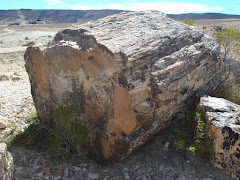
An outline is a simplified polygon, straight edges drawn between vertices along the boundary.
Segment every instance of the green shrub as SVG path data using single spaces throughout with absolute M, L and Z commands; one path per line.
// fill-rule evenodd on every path
M 225 73 L 223 76 L 224 81 L 222 81 L 213 93 L 213 95 L 217 97 L 221 97 L 226 99 L 237 104 L 240 104 L 240 80 L 237 78 L 231 73 L 229 74 Z
M 28 114 L 25 119 L 27 121 L 25 122 L 31 123 L 35 122 L 38 118 L 37 112 L 38 111 L 34 110 Z
M 235 54 L 240 54 L 240 47 L 239 43 L 240 37 L 240 31 L 232 29 L 226 29 L 226 30 L 219 32 L 216 34 L 216 38 L 217 42 L 224 48 L 225 55 L 226 54 L 230 52 L 237 53 Z
M 50 154 L 55 154 L 55 150 L 60 151 L 58 150 L 63 150 L 63 152 L 67 155 L 72 151 L 78 152 L 81 153 L 87 153 L 87 152 L 85 148 L 88 143 L 89 139 L 89 135 L 92 131 L 89 125 L 85 119 L 77 117 L 78 113 L 77 110 L 69 106 L 64 107 L 60 105 L 60 107 L 55 110 L 56 111 L 51 112 L 49 116 L 54 125 L 53 128 L 49 127 L 49 131 L 50 135 L 48 140 L 51 142 L 52 146 L 53 152 L 51 150 Z
M 191 145 L 187 148 L 186 148 L 187 150 L 192 152 L 195 156 L 196 151 L 199 150 L 204 153 L 208 152 L 209 154 L 212 150 L 212 142 L 210 140 L 206 139 L 205 134 L 205 130 L 206 126 L 202 119 L 201 118 L 201 114 L 199 112 L 195 112 L 194 115 L 194 119 L 192 120 L 196 123 L 195 132 L 194 141 L 192 145 Z
M 192 19 L 187 19 L 183 20 L 183 23 L 188 25 L 192 26 L 196 24 L 196 21 Z
M 55 159 L 60 157 L 67 160 L 71 153 L 79 153 L 82 155 L 87 154 L 86 147 L 89 141 L 89 135 L 92 131 L 88 123 L 85 119 L 78 117 L 78 111 L 72 107 L 68 106 L 64 107 L 65 106 L 61 106 L 54 111 L 49 114 L 49 118 L 52 124 L 43 124 L 36 116 L 36 112 L 34 111 L 29 114 L 26 118 L 31 122 L 30 126 L 22 133 L 18 134 L 14 139 L 13 144 L 24 146 L 27 148 L 33 149 L 39 151 L 47 152 L 51 158 Z

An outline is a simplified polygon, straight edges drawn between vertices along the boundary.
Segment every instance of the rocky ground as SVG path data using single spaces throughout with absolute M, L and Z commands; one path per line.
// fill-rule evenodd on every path
M 53 161 L 44 153 L 40 153 L 29 150 L 23 147 L 15 146 L 10 147 L 9 150 L 13 155 L 15 166 L 14 177 L 16 180 L 29 179 L 52 179 L 56 180 L 61 179 L 97 179 L 101 180 L 126 179 L 152 180 L 154 179 L 173 180 L 177 179 L 186 180 L 226 180 L 231 179 L 221 171 L 210 166 L 206 159 L 199 155 L 195 155 L 185 150 L 177 150 L 176 143 L 177 138 L 169 128 L 158 136 L 152 141 L 147 144 L 125 159 L 120 162 L 110 166 L 101 166 L 88 159 L 84 159 L 74 156 L 70 158 L 69 162 L 57 161 Z M 25 70 L 23 56 L 26 48 L 26 44 L 33 41 L 36 44 L 44 45 L 58 30 L 72 25 L 66 25 L 46 26 L 48 25 L 16 26 L 0 26 L 0 98 L 1 104 L 0 121 L 6 122 L 8 126 L 0 131 L 0 139 L 4 140 L 9 137 L 22 131 L 29 126 L 28 122 L 24 119 L 34 108 L 30 89 L 30 85 L 27 74 Z

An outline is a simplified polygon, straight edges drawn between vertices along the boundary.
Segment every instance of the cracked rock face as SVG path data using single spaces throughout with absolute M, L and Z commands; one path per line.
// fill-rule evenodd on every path
M 205 96 L 200 99 L 199 107 L 198 107 L 204 116 L 207 124 L 207 129 L 206 127 L 207 134 L 213 141 L 213 148 L 212 161 L 214 166 L 223 170 L 234 179 L 240 179 L 240 106 L 224 99 L 207 96 Z
M 58 33 L 48 47 L 42 50 L 36 47 L 29 47 L 25 54 L 26 67 L 31 82 L 32 94 L 39 117 L 45 122 L 49 122 L 48 113 L 60 105 L 71 105 L 81 111 L 84 118 L 88 119 L 94 131 L 91 139 L 90 148 L 98 161 L 102 163 L 112 163 L 127 156 L 168 125 L 172 116 L 184 106 L 184 102 L 200 87 L 210 91 L 215 87 L 222 69 L 219 46 L 213 39 L 188 26 L 170 19 L 160 12 L 156 11 L 148 11 L 146 12 L 137 12 L 123 13 L 107 17 L 94 22 L 85 24 L 73 30 L 65 30 Z

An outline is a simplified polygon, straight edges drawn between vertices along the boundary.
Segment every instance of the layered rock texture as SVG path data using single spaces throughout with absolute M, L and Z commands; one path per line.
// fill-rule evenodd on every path
M 206 129 L 207 137 L 212 139 L 213 144 L 213 148 L 212 161 L 214 166 L 223 170 L 234 179 L 240 179 L 240 106 L 221 98 L 217 98 L 208 96 L 205 96 L 200 99 L 199 107 L 198 108 L 202 113 L 207 125 Z
M 13 178 L 13 173 L 14 167 L 13 158 L 10 152 L 7 151 L 7 145 L 4 143 L 0 143 L 0 179 L 3 180 L 12 180 Z
M 132 153 L 134 149 L 139 147 L 169 124 L 173 115 L 185 106 L 185 102 L 197 89 L 201 88 L 210 91 L 215 87 L 222 69 L 219 46 L 214 40 L 195 29 L 169 18 L 157 11 L 148 11 L 146 12 L 139 12 L 123 13 L 107 17 L 94 22 L 87 23 L 73 30 L 65 30 L 58 33 L 48 47 L 42 50 L 36 47 L 29 47 L 25 54 L 26 68 L 29 74 L 35 106 L 42 121 L 49 122 L 48 113 L 60 105 L 73 106 L 82 112 L 82 116 L 90 122 L 93 131 L 89 145 L 91 150 L 100 163 L 111 163 L 123 158 Z

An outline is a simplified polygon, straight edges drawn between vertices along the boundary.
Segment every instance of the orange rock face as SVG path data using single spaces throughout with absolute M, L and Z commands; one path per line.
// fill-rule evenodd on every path
M 206 36 L 200 32 L 178 22 L 173 21 L 161 13 L 155 11 L 136 13 L 125 13 L 105 18 L 96 22 L 83 25 L 77 30 L 65 30 L 58 33 L 48 47 L 42 50 L 36 47 L 29 47 L 25 54 L 26 68 L 28 72 L 31 84 L 33 97 L 38 114 L 42 121 L 49 122 L 47 114 L 60 105 L 69 106 L 74 106 L 90 124 L 93 131 L 90 138 L 89 148 L 100 163 L 112 163 L 124 158 L 146 142 L 150 138 L 168 125 L 172 116 L 184 106 L 184 102 L 199 88 L 212 89 L 215 85 L 222 68 L 219 53 L 219 47 L 212 38 Z

